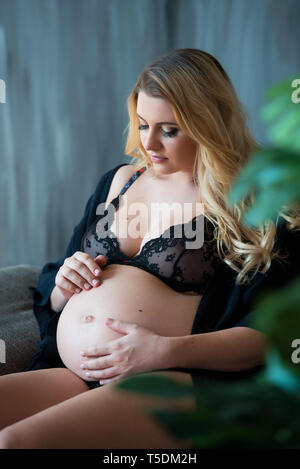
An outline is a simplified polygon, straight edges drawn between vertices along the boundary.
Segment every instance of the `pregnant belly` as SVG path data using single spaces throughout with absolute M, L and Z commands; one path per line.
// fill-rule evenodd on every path
M 109 317 L 135 323 L 147 328 L 160 335 L 167 336 L 181 336 L 190 334 L 195 314 L 200 301 L 201 295 L 176 292 L 152 274 L 132 266 L 127 266 L 112 264 L 103 269 L 103 282 L 99 287 L 73 295 L 61 313 L 57 328 L 57 345 L 60 356 L 66 367 L 70 369 L 86 381 L 85 372 L 79 368 L 82 361 L 80 351 L 85 347 L 102 344 L 123 336 L 105 326 L 105 321 Z

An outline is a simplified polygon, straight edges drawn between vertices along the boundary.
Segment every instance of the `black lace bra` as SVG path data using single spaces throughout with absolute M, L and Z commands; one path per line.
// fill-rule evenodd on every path
M 144 244 L 138 255 L 131 257 L 121 251 L 118 240 L 113 232 L 109 228 L 113 222 L 105 224 L 105 235 L 99 237 L 99 221 L 109 214 L 107 209 L 101 215 L 97 215 L 95 220 L 84 235 L 81 242 L 81 251 L 88 253 L 93 259 L 100 254 L 106 255 L 106 265 L 115 264 L 131 265 L 144 270 L 156 276 L 176 291 L 193 291 L 202 295 L 207 282 L 217 267 L 222 261 L 218 254 L 213 232 L 214 227 L 202 214 L 185 224 L 172 226 L 157 238 L 151 239 Z M 146 169 L 145 167 L 134 173 L 125 185 L 118 196 L 111 201 L 116 211 L 120 202 L 120 198 L 130 186 Z M 196 230 L 199 224 L 202 220 L 203 234 L 203 244 L 199 249 L 189 248 L 195 239 Z

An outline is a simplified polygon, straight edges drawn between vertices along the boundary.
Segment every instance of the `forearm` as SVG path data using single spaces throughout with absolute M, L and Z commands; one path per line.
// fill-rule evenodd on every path
M 262 333 L 253 329 L 245 327 L 236 327 L 214 332 L 186 336 L 178 337 L 167 337 L 165 343 L 166 368 L 185 368 L 206 369 L 222 371 L 240 371 L 253 368 L 264 363 L 266 348 L 266 338 Z
M 52 291 L 50 297 L 50 302 L 52 310 L 56 312 L 61 312 L 66 304 L 68 300 L 66 299 L 56 286 L 55 286 Z

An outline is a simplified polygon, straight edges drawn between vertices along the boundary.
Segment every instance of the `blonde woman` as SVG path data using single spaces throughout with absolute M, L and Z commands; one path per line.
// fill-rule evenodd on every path
M 254 231 L 242 224 L 241 217 L 247 205 L 246 200 L 231 209 L 226 206 L 225 198 L 235 176 L 257 146 L 248 131 L 244 114 L 230 80 L 222 67 L 214 57 L 202 50 L 182 49 L 173 51 L 159 58 L 142 72 L 128 99 L 129 123 L 126 153 L 132 157 L 132 164 L 122 164 L 103 175 L 87 204 L 83 218 L 75 228 L 65 254 L 59 261 L 45 265 L 34 291 L 34 311 L 40 326 L 42 340 L 36 355 L 26 371 L 0 377 L 0 446 L 6 448 L 187 448 L 191 443 L 178 440 L 145 412 L 150 407 L 179 409 L 196 407 L 195 399 L 190 398 L 177 402 L 117 390 L 116 383 L 136 375 L 148 374 L 171 377 L 178 381 L 195 383 L 204 371 L 239 378 L 264 364 L 266 337 L 250 326 L 251 302 L 260 286 L 280 284 L 297 270 L 299 219 L 283 213 L 281 219 L 288 223 L 270 223 Z M 277 261 L 284 257 L 286 264 Z

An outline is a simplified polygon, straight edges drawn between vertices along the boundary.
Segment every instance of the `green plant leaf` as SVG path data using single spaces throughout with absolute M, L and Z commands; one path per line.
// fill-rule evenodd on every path
M 277 96 L 272 100 L 263 106 L 260 112 L 260 115 L 263 120 L 267 122 L 271 122 L 277 118 L 282 112 L 284 112 L 289 105 L 286 94 Z
M 265 99 L 270 101 L 274 99 L 278 96 L 285 95 L 291 96 L 292 91 L 296 88 L 292 88 L 292 83 L 295 79 L 299 79 L 300 75 L 300 71 L 299 73 L 288 78 L 280 82 L 273 85 L 265 91 Z
M 263 372 L 265 380 L 276 385 L 287 392 L 291 392 L 299 394 L 300 390 L 300 381 L 299 376 L 296 376 L 295 369 L 292 373 L 290 366 L 286 366 L 275 347 L 274 346 L 270 348 L 267 357 L 267 361 L 266 366 Z
M 286 177 L 297 177 L 300 170 L 300 153 L 292 151 L 289 149 L 279 149 L 267 148 L 259 151 L 253 154 L 246 166 L 238 174 L 230 191 L 227 196 L 227 198 L 230 204 L 237 203 L 241 198 L 245 196 L 252 187 L 265 187 L 265 185 L 269 183 L 269 174 L 272 174 L 272 171 L 281 172 L 284 183 Z
M 275 122 L 270 126 L 267 133 L 271 141 L 278 145 L 283 146 L 287 146 L 291 139 L 295 138 L 295 132 L 298 132 L 300 124 L 300 113 L 293 108 L 292 110 L 289 109 L 286 113 L 277 118 Z M 296 106 L 293 103 L 292 106 Z
M 231 189 L 226 198 L 226 203 L 230 206 L 240 201 L 250 190 L 254 190 L 255 196 L 255 203 L 244 215 L 243 222 L 252 227 L 256 227 L 264 221 L 271 219 L 275 221 L 278 213 L 283 205 L 288 205 L 300 200 L 300 186 L 299 182 L 300 168 L 300 153 L 294 151 L 289 149 L 269 148 L 257 152 L 251 158 L 248 163 L 236 178 L 234 184 Z
M 266 290 L 260 294 L 255 303 L 254 327 L 267 335 L 271 347 L 278 351 L 281 360 L 286 368 L 300 379 L 300 365 L 294 364 L 291 357 L 293 352 L 292 343 L 295 339 L 300 338 L 300 316 L 299 312 L 300 298 L 300 276 L 291 282 L 286 286 L 274 292 L 273 290 Z
M 267 134 L 271 141 L 278 146 L 289 147 L 294 149 L 300 151 L 299 129 L 300 127 L 300 106 L 292 101 L 292 95 L 295 90 L 292 86 L 293 79 L 300 77 L 300 72 L 298 76 L 292 77 L 280 83 L 275 85 L 267 91 L 266 96 L 267 101 L 261 111 L 261 119 L 268 124 Z
M 285 186 L 272 189 L 272 191 L 269 187 L 268 191 L 261 191 L 256 197 L 256 205 L 248 211 L 242 218 L 243 222 L 249 226 L 257 227 L 267 219 L 271 219 L 275 222 L 279 211 L 283 205 L 293 204 L 296 200 L 300 201 L 300 190 L 299 186 L 295 187 L 291 182 L 291 187 L 287 187 Z
M 192 442 L 194 448 L 285 448 L 300 447 L 300 427 L 298 416 L 300 409 L 300 399 L 298 394 L 291 394 L 270 383 L 250 380 L 246 383 L 236 383 L 229 385 L 219 386 L 215 384 L 205 384 L 197 390 L 199 404 L 196 410 L 178 412 L 162 409 L 148 409 L 147 413 L 160 422 L 170 433 L 179 438 Z

